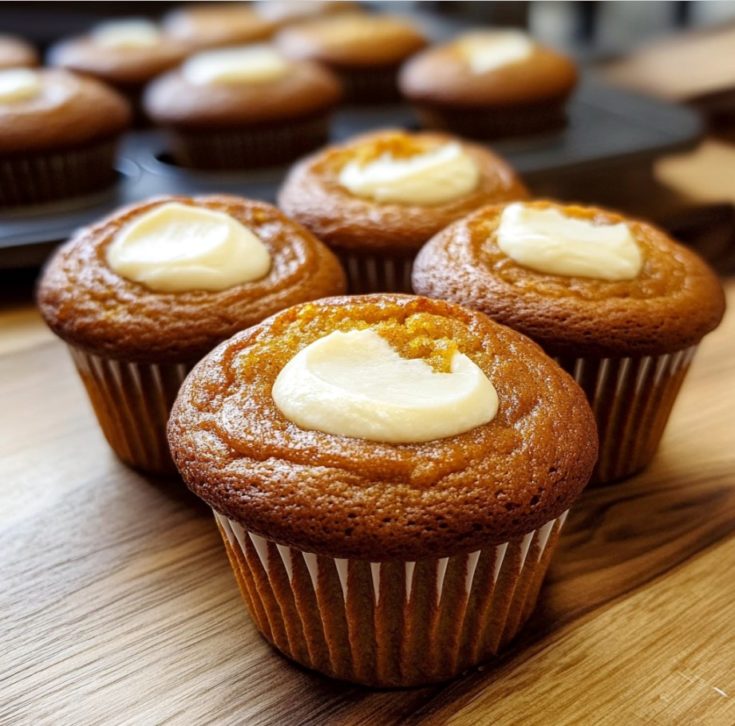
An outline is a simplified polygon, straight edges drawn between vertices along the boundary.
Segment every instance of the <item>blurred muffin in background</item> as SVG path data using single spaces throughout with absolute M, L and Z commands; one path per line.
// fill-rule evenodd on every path
M 35 48 L 30 44 L 21 38 L 15 36 L 4 34 L 0 34 L 0 69 L 19 67 L 34 67 L 39 65 L 39 56 Z
M 563 125 L 565 118 L 564 105 L 577 83 L 577 73 L 574 63 L 567 57 L 540 45 L 523 32 L 515 30 L 483 30 L 465 34 L 448 43 L 428 49 L 410 60 L 402 69 L 399 82 L 402 93 L 416 106 L 423 124 L 429 128 L 445 129 L 468 137 L 484 139 L 546 131 Z
M 260 16 L 274 22 L 280 27 L 296 22 L 325 15 L 348 11 L 359 12 L 359 3 L 348 0 L 260 0 L 253 5 Z
M 526 189 L 508 164 L 484 147 L 441 133 L 411 133 L 400 130 L 383 130 L 360 136 L 317 152 L 293 168 L 279 193 L 279 206 L 326 243 L 339 255 L 348 274 L 349 291 L 354 293 L 391 291 L 410 292 L 411 265 L 417 252 L 428 239 L 452 222 L 489 203 L 526 198 Z
M 377 103 L 397 100 L 400 96 L 397 85 L 398 70 L 403 62 L 426 45 L 426 39 L 420 30 L 408 19 L 386 15 L 376 16 L 351 12 L 304 22 L 287 27 L 276 35 L 276 44 L 285 54 L 294 59 L 306 59 L 321 62 L 336 72 L 344 83 L 346 101 L 354 103 Z
M 48 63 L 91 76 L 108 83 L 127 96 L 137 112 L 139 108 L 140 95 L 146 83 L 156 76 L 179 64 L 185 56 L 185 48 L 178 42 L 164 35 L 157 24 L 145 19 L 127 19 L 111 21 L 95 26 L 88 34 L 60 41 L 49 50 Z
M 293 159 L 325 142 L 327 138 L 329 114 L 340 98 L 341 92 L 339 81 L 329 70 L 311 62 L 289 60 L 270 45 L 252 45 L 206 51 L 190 57 L 182 66 L 155 80 L 146 91 L 144 103 L 146 111 L 156 124 L 168 129 L 173 158 L 182 166 L 212 169 L 233 169 L 275 165 Z
M 267 39 L 272 35 L 276 27 L 276 23 L 244 3 L 207 3 L 182 6 L 167 14 L 163 20 L 163 27 L 166 34 L 187 47 L 190 51 L 222 46 L 243 44 Z
M 43 69 L 16 68 L 0 70 L 0 207 L 46 202 L 88 193 L 108 187 L 115 179 L 114 164 L 117 140 L 130 123 L 131 114 L 128 102 L 112 89 L 94 79 L 84 78 L 60 69 Z

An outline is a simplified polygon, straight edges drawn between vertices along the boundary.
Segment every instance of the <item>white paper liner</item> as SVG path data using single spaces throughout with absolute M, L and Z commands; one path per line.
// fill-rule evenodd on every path
M 492 656 L 517 634 L 534 609 L 542 581 L 568 512 L 516 540 L 463 555 L 416 561 L 371 562 L 322 556 L 278 544 L 245 530 L 240 524 L 214 512 L 243 597 L 259 630 L 275 647 L 298 662 L 333 677 L 374 686 L 410 686 L 447 679 Z
M 671 353 L 659 356 L 593 359 L 566 357 L 556 357 L 557 362 L 572 375 L 585 392 L 595 415 L 600 439 L 600 452 L 597 466 L 592 478 L 592 483 L 604 483 L 624 478 L 644 468 L 653 457 L 659 444 L 676 398 L 696 351 L 697 345 Z
M 192 365 L 182 363 L 163 365 L 127 362 L 91 355 L 79 349 L 69 346 L 72 357 L 86 388 L 99 423 L 110 446 L 123 461 L 137 468 L 156 474 L 175 474 L 166 436 L 166 426 L 170 411 L 179 389 Z
M 358 254 L 341 251 L 336 251 L 347 275 L 348 283 L 348 293 L 353 294 L 364 294 L 376 292 L 391 292 L 412 293 L 411 278 L 414 256 L 406 256 L 390 255 L 386 253 L 374 254 Z

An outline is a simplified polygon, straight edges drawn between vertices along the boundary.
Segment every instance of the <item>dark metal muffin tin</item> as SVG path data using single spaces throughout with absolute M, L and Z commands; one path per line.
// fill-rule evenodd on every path
M 698 115 L 689 109 L 614 89 L 588 74 L 569 105 L 569 122 L 563 130 L 541 137 L 511 139 L 490 145 L 511 162 L 534 192 L 566 198 L 579 197 L 588 179 L 599 179 L 610 173 L 610 187 L 619 185 L 622 171 L 648 167 L 661 154 L 692 147 L 702 135 L 703 129 Z M 178 167 L 168 160 L 165 139 L 158 131 L 131 132 L 121 147 L 118 165 L 118 182 L 114 187 L 93 196 L 45 205 L 0 211 L 0 268 L 40 265 L 54 244 L 65 239 L 78 228 L 94 221 L 120 206 L 155 195 L 182 194 L 232 193 L 273 202 L 288 167 L 227 173 L 194 171 Z M 385 107 L 344 108 L 335 115 L 330 138 L 337 141 L 368 130 L 389 127 L 417 128 L 416 119 L 408 105 Z M 604 184 L 597 183 L 595 201 L 605 205 Z

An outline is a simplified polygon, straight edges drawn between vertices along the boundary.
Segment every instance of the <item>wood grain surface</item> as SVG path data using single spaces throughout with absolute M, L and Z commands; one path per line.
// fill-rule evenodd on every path
M 524 635 L 502 658 L 448 684 L 415 690 L 373 691 L 331 681 L 291 665 L 261 640 L 242 605 L 211 515 L 179 485 L 152 482 L 124 468 L 107 449 L 63 345 L 48 333 L 27 303 L 0 311 L 0 560 L 0 724 L 391 724 L 395 723 L 514 724 L 735 724 L 735 310 L 703 344 L 676 407 L 661 450 L 649 471 L 623 484 L 587 491 L 569 519 L 539 607 Z M 727 285 L 731 308 L 735 303 L 735 280 Z

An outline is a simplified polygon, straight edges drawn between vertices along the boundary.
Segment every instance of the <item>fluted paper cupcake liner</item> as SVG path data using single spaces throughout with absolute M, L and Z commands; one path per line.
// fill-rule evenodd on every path
M 348 293 L 353 294 L 360 294 L 378 292 L 389 292 L 412 293 L 411 276 L 414 256 L 403 256 L 386 253 L 369 254 L 365 253 L 359 254 L 343 251 L 337 251 L 338 256 L 347 275 L 348 285 Z
M 644 468 L 652 459 L 658 447 L 675 401 L 697 348 L 693 346 L 673 353 L 657 356 L 594 359 L 567 357 L 556 357 L 557 362 L 572 375 L 585 392 L 595 415 L 600 439 L 600 454 L 591 483 L 606 483 L 627 477 Z
M 208 170 L 243 169 L 277 165 L 292 161 L 327 142 L 328 134 L 328 115 L 313 117 L 275 124 L 267 124 L 230 130 L 214 129 L 204 132 L 171 131 L 172 154 L 176 162 L 182 166 Z
M 520 538 L 463 555 L 426 560 L 377 562 L 326 557 L 284 546 L 245 530 L 240 524 L 214 512 L 243 599 L 261 633 L 276 648 L 300 664 L 339 679 L 375 686 L 400 687 L 446 680 L 491 657 L 518 633 L 533 609 L 567 512 Z
M 38 154 L 0 157 L 0 207 L 8 207 L 37 204 L 98 192 L 112 185 L 117 177 L 114 169 L 116 142 L 108 140 L 102 143 L 87 147 Z
M 122 361 L 95 356 L 70 346 L 71 355 L 87 391 L 99 424 L 110 446 L 121 459 L 133 467 L 155 474 L 172 474 L 176 471 L 170 455 L 166 434 L 166 426 L 170 411 L 183 381 L 192 366 L 188 364 L 146 364 Z

